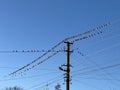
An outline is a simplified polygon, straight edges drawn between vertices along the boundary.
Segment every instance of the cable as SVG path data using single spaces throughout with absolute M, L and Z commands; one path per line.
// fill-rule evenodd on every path
M 14 50 L 10 51 L 0 51 L 0 53 L 33 53 L 46 52 L 64 52 L 64 50 L 50 50 L 52 51 L 46 50 Z
M 53 50 L 66 41 L 68 41 L 68 40 L 76 38 L 84 35 L 88 34 L 97 30 L 99 30 L 108 26 L 109 24 L 110 26 L 110 22 L 107 23 L 102 25 L 101 25 L 93 29 L 87 31 L 81 34 L 79 34 L 66 38 L 65 39 L 61 41 L 50 49 L 46 52 L 31 62 L 19 69 L 15 71 L 8 75 L 16 74 L 14 73 L 16 73 L 26 68 L 40 59 L 46 55 L 51 51 Z M 33 67 L 38 65 L 44 62 L 45 61 L 47 60 L 44 60 L 40 62 L 36 65 L 32 66 Z M 48 57 L 48 59 L 50 58 L 52 57 Z M 26 70 L 32 69 L 30 68 Z M 84 36 L 83 38 L 85 38 Z
M 0 67 L 0 69 L 18 69 L 18 67 Z
M 88 78 L 84 77 L 78 76 L 79 77 L 82 79 L 87 79 L 100 80 L 110 80 L 108 81 L 113 80 L 111 81 L 115 80 L 116 82 L 116 80 L 120 81 L 120 79 L 113 79 L 105 78 L 107 79 L 100 78 L 90 77 L 86 77 Z
M 60 75 L 60 76 L 49 80 L 36 85 L 32 86 L 26 89 L 29 90 L 36 88 L 40 88 L 39 89 L 44 87 L 45 86 L 47 85 L 45 84 L 51 85 L 49 84 L 56 83 L 56 81 L 62 80 L 62 75 Z M 42 87 L 41 85 L 42 83 Z M 49 82 L 51 83 L 48 83 Z
M 35 75 L 24 77 L 11 79 L 4 79 L 0 80 L 1 81 L 10 81 L 15 80 L 28 79 L 37 78 L 43 76 L 48 75 L 52 73 L 58 73 L 56 72 L 48 72 L 46 73 Z
M 90 38 L 103 33 L 102 31 L 94 33 L 84 36 L 85 37 L 74 39 L 76 40 L 70 41 L 73 43 L 86 39 Z
M 101 88 L 99 88 L 95 87 L 97 86 L 92 86 L 86 83 L 83 84 L 85 85 L 86 85 L 92 88 L 99 90 L 105 90 Z M 80 83 L 80 81 L 77 79 L 73 79 L 76 81 Z M 81 83 L 82 85 L 83 83 L 84 82 Z
M 25 72 L 41 64 L 52 57 L 56 55 L 58 52 L 56 52 L 54 53 L 43 60 L 32 66 L 23 71 L 24 72 Z M 17 72 L 21 71 L 24 67 L 21 68 L 15 71 L 10 74 L 9 75 L 9 76 L 14 75 L 16 75 Z
M 90 58 L 90 56 L 91 56 L 98 53 L 105 51 L 107 49 L 109 49 L 120 45 L 120 43 L 117 43 L 111 46 L 108 46 L 104 48 L 98 50 L 90 54 L 86 55 L 83 53 L 79 51 L 77 53 L 83 57 L 85 58 L 85 60 Z M 79 50 L 79 46 L 78 48 L 75 50 Z M 79 59 L 80 58 L 76 59 L 79 60 Z M 89 60 L 88 59 L 88 61 L 89 61 Z
M 91 72 L 99 71 L 99 70 L 106 70 L 106 69 L 113 68 L 113 67 L 117 67 L 120 66 L 120 64 L 114 64 L 109 66 L 102 67 L 98 69 L 98 68 L 96 69 L 96 68 L 91 70 L 88 70 L 89 71 L 81 72 L 83 70 L 84 71 L 83 69 L 82 70 L 81 69 L 79 70 L 72 72 L 73 75 L 81 75 L 81 74 L 91 73 Z M 81 73 L 79 73 L 80 71 Z M 76 73 L 74 74 L 74 73 Z M 77 72 L 77 73 L 76 72 Z M 78 73 L 78 74 L 77 74 Z

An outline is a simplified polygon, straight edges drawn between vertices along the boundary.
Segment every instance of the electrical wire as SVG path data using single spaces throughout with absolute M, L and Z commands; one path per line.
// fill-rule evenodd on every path
M 52 57 L 56 55 L 58 52 L 56 52 L 54 53 L 43 60 L 34 65 L 33 65 L 30 67 L 24 70 L 23 72 L 29 71 L 31 69 L 41 64 Z M 13 75 L 17 75 L 15 74 L 20 71 L 24 68 L 26 67 L 23 67 L 15 71 L 10 74 L 9 75 L 9 76 Z
M 74 79 L 74 81 L 75 81 L 88 86 L 89 87 L 99 90 L 104 90 L 104 89 L 96 87 L 97 86 L 90 85 L 82 81 L 77 80 L 79 79 Z
M 64 52 L 64 50 L 50 50 L 52 51 L 48 50 L 14 50 L 10 51 L 0 51 L 0 53 L 33 53 L 46 52 Z
M 91 69 L 93 70 L 84 71 L 84 69 L 80 70 L 82 69 L 72 72 L 73 75 L 77 75 L 86 74 L 97 71 L 104 70 L 111 68 L 120 66 L 119 62 L 118 64 L 115 64 L 103 67 L 99 68 Z M 84 72 L 81 72 L 82 71 Z
M 87 31 L 81 34 L 79 34 L 66 38 L 65 39 L 61 41 L 50 49 L 46 52 L 31 62 L 19 69 L 9 74 L 9 76 L 15 74 L 20 71 L 26 68 L 40 59 L 46 55 L 51 51 L 53 50 L 63 43 L 69 40 L 82 36 L 88 34 L 97 30 L 103 29 L 104 28 L 108 26 L 109 24 L 110 26 L 110 22 L 107 23 L 102 25 L 101 25 L 93 29 Z M 40 64 L 47 60 L 47 59 L 51 58 L 51 56 L 46 59 L 38 63 L 37 64 L 37 65 L 33 65 L 32 67 L 34 67 Z M 31 69 L 32 68 L 28 68 L 27 71 Z M 87 37 L 83 37 L 83 39 L 85 38 Z M 58 52 L 57 51 L 57 53 L 58 53 Z M 54 55 L 53 54 L 53 56 L 54 56 Z
M 46 72 L 48 73 L 44 73 L 36 75 L 27 76 L 25 77 L 21 75 L 21 77 L 19 78 L 14 78 L 13 76 L 13 79 L 2 79 L 0 80 L 1 82 L 6 81 L 21 80 L 24 79 L 28 79 L 37 78 L 43 76 L 49 75 L 55 73 L 57 74 L 59 72 Z
M 60 75 L 60 76 L 46 81 L 36 85 L 32 86 L 26 89 L 29 90 L 35 89 L 40 88 L 38 89 L 45 87 L 46 85 L 50 85 L 57 82 L 58 81 L 63 79 L 62 75 Z M 48 84 L 48 82 L 49 82 L 49 83 Z
M 107 78 L 105 79 L 101 78 L 89 77 L 85 77 L 77 76 L 81 79 L 86 79 L 99 80 L 107 80 L 112 81 L 110 80 L 115 81 L 117 81 L 115 80 L 120 81 L 120 79 L 111 79 Z

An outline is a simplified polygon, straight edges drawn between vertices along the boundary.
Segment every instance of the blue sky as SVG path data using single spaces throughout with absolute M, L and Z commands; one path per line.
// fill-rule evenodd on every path
M 65 38 L 74 35 L 84 32 L 99 25 L 115 20 L 120 20 L 120 14 L 119 10 L 120 6 L 120 0 L 0 0 L 0 51 L 24 50 L 47 50 Z M 100 68 L 120 63 L 120 55 L 119 57 L 120 50 L 119 45 L 120 40 L 119 37 L 120 31 L 119 29 L 120 25 L 120 21 L 112 24 L 106 28 L 101 30 L 104 33 L 91 38 L 89 38 L 76 43 L 71 46 L 72 49 L 79 47 L 84 56 L 81 56 L 76 49 L 71 55 L 71 63 L 74 67 L 71 71 L 72 81 L 71 90 L 79 89 L 88 90 L 109 90 L 113 88 L 119 89 L 120 84 L 118 75 L 120 75 L 119 71 L 119 67 L 112 68 L 103 70 L 99 70 L 95 72 L 86 74 L 79 75 L 78 71 L 87 68 L 88 71 L 93 69 Z M 58 54 L 44 63 L 33 69 L 26 72 L 22 76 L 19 74 L 14 77 L 10 77 L 4 78 L 4 76 L 14 71 L 30 62 L 38 57 L 44 53 L 40 52 L 38 53 L 0 53 L 0 83 L 0 87 L 3 88 L 9 86 L 16 86 L 14 85 L 20 86 L 27 90 L 32 87 L 37 85 L 37 87 L 30 89 L 32 90 L 36 90 L 42 86 L 41 83 L 43 83 L 41 90 L 44 90 L 46 87 L 45 86 L 50 81 L 64 76 L 61 76 L 64 72 L 57 70 L 60 65 L 65 63 L 65 54 L 66 53 L 62 52 Z M 63 85 L 64 82 L 63 77 L 61 80 L 56 82 L 51 85 L 48 85 L 49 90 L 53 90 L 55 85 L 58 83 L 61 84 L 63 90 L 65 90 L 65 85 Z M 64 47 L 64 43 L 56 49 L 59 50 L 63 45 Z M 76 73 L 72 75 L 73 71 L 77 71 Z M 25 78 L 27 77 L 33 77 L 31 78 Z M 16 79 L 18 78 L 24 78 L 22 79 Z

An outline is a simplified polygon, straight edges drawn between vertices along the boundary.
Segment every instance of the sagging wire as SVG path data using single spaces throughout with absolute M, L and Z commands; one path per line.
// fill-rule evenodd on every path
M 98 71 L 103 70 L 110 69 L 111 68 L 120 66 L 120 63 L 116 64 L 110 65 L 109 66 L 105 66 L 100 68 L 96 68 L 91 70 L 90 71 L 88 67 L 88 70 L 84 69 L 82 69 L 72 72 L 72 75 L 76 76 L 77 75 L 88 74 L 89 73 Z M 84 71 L 85 70 L 87 71 Z M 82 73 L 82 71 L 83 71 L 83 72 Z M 116 80 L 117 80 L 117 79 L 116 78 Z
M 57 51 L 61 52 L 64 52 L 64 50 L 50 50 L 52 51 L 48 50 L 13 50 L 11 51 L 0 51 L 0 53 L 33 53 L 46 52 L 59 52 Z
M 19 69 L 9 74 L 9 76 L 10 76 L 17 73 L 18 72 L 24 69 L 25 69 L 26 67 L 27 69 L 23 71 L 27 71 L 31 69 L 31 68 L 27 68 L 29 66 L 31 65 L 46 55 L 51 51 L 58 47 L 59 46 L 66 41 L 79 37 L 93 32 L 97 30 L 103 29 L 104 28 L 108 26 L 109 24 L 110 26 L 110 22 L 107 23 L 102 25 L 101 25 L 93 29 L 87 31 L 81 34 L 79 34 L 66 38 L 65 39 L 61 41 L 50 49 L 46 52 L 31 62 Z M 34 65 L 31 67 L 33 68 L 47 60 L 53 56 L 48 56 L 48 58 L 44 59 L 46 60 L 41 61 L 35 65 Z M 86 36 L 82 38 L 83 39 L 89 38 L 87 37 L 89 36 Z M 75 39 L 73 42 L 77 41 L 81 40 L 80 38 L 79 40 Z M 89 37 L 93 36 L 96 34 L 91 34 Z M 57 50 L 57 53 L 56 52 L 52 55 L 54 56 L 54 54 L 57 54 L 58 52 Z
M 22 72 L 24 72 L 28 71 L 32 69 L 46 61 L 57 54 L 59 52 L 56 52 L 54 53 L 43 60 L 39 62 L 38 63 L 31 66 L 32 67 L 27 68 Z M 24 67 L 23 67 L 19 69 L 10 74 L 9 75 L 9 76 L 14 75 L 16 76 L 17 72 L 21 71 Z
M 32 86 L 26 89 L 28 90 L 39 89 L 45 87 L 46 85 L 50 85 L 59 81 L 63 79 L 62 75 L 59 76 L 59 77 L 48 80 L 39 84 Z
M 10 79 L 2 79 L 0 80 L 1 82 L 6 81 L 21 80 L 24 79 L 28 79 L 37 78 L 42 76 L 46 76 L 54 73 L 59 73 L 57 72 L 46 72 L 48 73 L 37 74 L 39 75 L 34 75 L 23 77 L 16 78 Z

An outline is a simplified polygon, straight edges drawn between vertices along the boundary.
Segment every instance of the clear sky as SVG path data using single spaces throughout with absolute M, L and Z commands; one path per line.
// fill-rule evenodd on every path
M 61 52 L 47 61 L 32 69 L 27 72 L 20 74 L 21 72 L 12 77 L 7 74 L 9 74 L 27 64 L 43 54 L 43 52 L 35 53 L 5 53 L 1 52 L 2 51 L 25 50 L 47 50 L 65 38 L 74 35 L 79 34 L 96 27 L 107 22 L 120 19 L 120 0 L 0 0 L 0 89 L 10 86 L 14 86 L 16 85 L 22 87 L 26 90 L 43 90 L 47 88 L 45 85 L 48 83 L 48 86 L 49 90 L 54 90 L 54 87 L 58 82 L 61 86 L 62 90 L 65 90 L 63 75 L 65 73 L 57 69 L 62 64 L 64 64 L 66 59 L 65 52 Z M 119 90 L 120 86 L 120 75 L 119 71 L 120 69 L 119 65 L 115 65 L 120 63 L 120 55 L 119 57 L 120 49 L 120 38 L 120 22 L 113 23 L 106 28 L 98 31 L 102 31 L 102 34 L 98 35 L 94 37 L 79 41 L 72 45 L 71 48 L 75 51 L 71 55 L 71 63 L 73 67 L 71 70 L 72 81 L 71 82 L 71 90 L 110 90 L 114 89 Z M 64 43 L 55 50 L 62 49 L 60 48 L 66 45 Z M 47 58 L 52 52 L 42 59 Z M 75 49 L 79 47 L 79 50 Z M 7 75 L 8 77 L 3 77 Z M 49 84 L 51 82 L 55 83 Z M 83 56 L 80 54 L 83 53 Z

